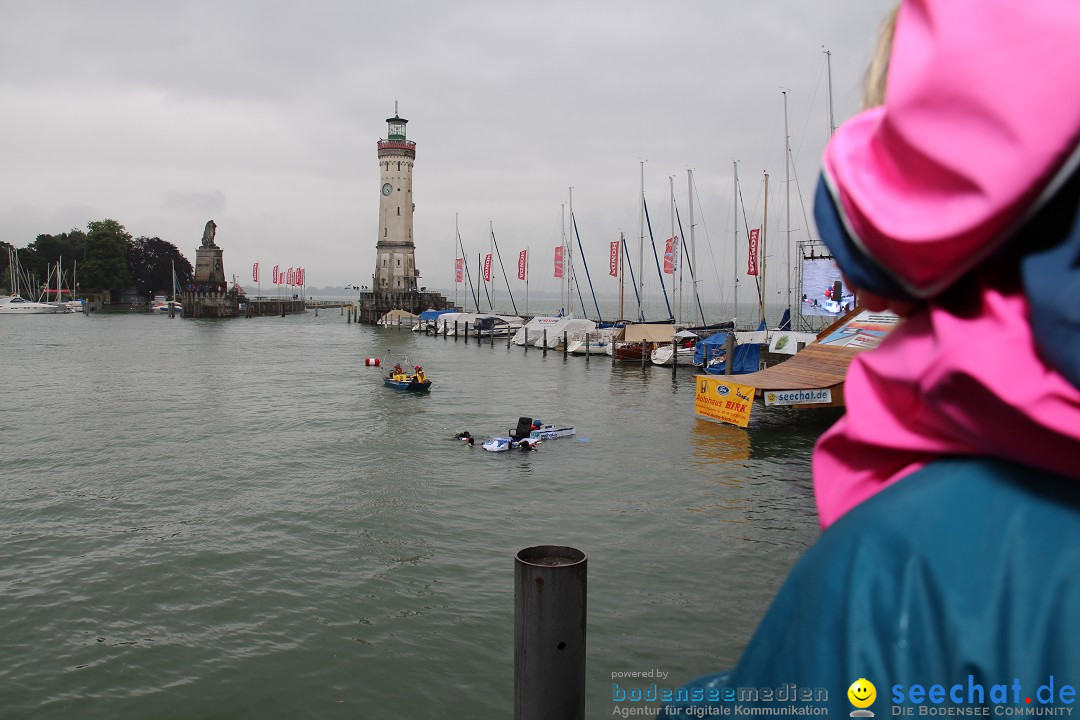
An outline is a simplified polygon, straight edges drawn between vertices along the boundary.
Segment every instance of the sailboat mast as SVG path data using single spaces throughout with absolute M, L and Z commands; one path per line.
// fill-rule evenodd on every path
M 679 276 L 675 271 L 675 264 L 678 253 L 678 243 L 675 232 L 675 204 L 673 184 L 673 175 L 669 175 L 669 190 L 671 203 L 670 207 L 671 221 L 671 233 L 669 237 L 676 238 L 672 240 L 672 267 L 673 297 L 677 297 L 677 311 L 678 321 L 681 322 L 682 318 L 681 285 L 678 287 L 679 293 L 676 292 L 676 282 Z
M 786 264 L 787 286 L 787 307 L 791 318 L 791 276 L 792 272 L 791 261 L 791 238 L 790 215 L 790 152 L 788 126 L 787 97 L 787 89 L 782 92 L 784 99 L 785 139 L 785 179 L 786 199 L 785 203 L 786 221 Z
M 824 52 L 826 56 L 827 64 L 827 80 L 829 120 L 829 134 L 830 138 L 834 134 L 836 126 L 834 117 L 833 102 L 831 67 L 831 51 L 825 48 Z
M 690 285 L 694 290 L 694 298 L 697 299 L 698 295 L 698 281 L 694 274 L 697 271 L 693 269 L 697 267 L 697 254 L 694 250 L 694 171 L 686 167 L 686 194 L 689 199 L 690 205 Z M 701 324 L 705 325 L 705 318 L 701 318 Z M 702 304 L 699 299 L 698 305 Z
M 733 329 L 737 331 L 738 307 L 738 286 L 739 282 L 738 255 L 738 187 L 737 160 L 733 160 L 734 178 L 733 183 L 733 205 L 734 227 L 733 258 L 733 276 L 734 298 Z
M 494 301 L 495 299 L 496 284 L 494 280 L 494 269 L 490 259 L 488 265 L 491 279 L 490 284 L 490 296 L 491 312 L 495 313 Z M 489 218 L 489 231 L 490 235 L 489 252 L 489 259 L 493 253 L 494 241 L 493 222 Z
M 639 208 L 639 266 L 638 291 L 637 295 L 638 301 L 638 317 L 639 321 L 643 321 L 644 317 L 642 305 L 644 278 L 644 274 L 643 270 L 644 264 L 644 189 L 644 164 L 645 160 L 640 160 L 640 168 L 641 202 Z
M 619 261 L 619 323 L 624 321 L 624 259 L 623 247 L 625 243 L 623 231 L 620 235 L 619 245 L 617 249 Z
M 457 285 L 461 282 L 458 278 L 457 261 L 458 250 L 454 250 L 454 307 L 457 308 Z M 454 212 L 454 237 L 460 240 L 462 235 L 458 233 L 457 218 L 458 214 Z M 464 258 L 462 258 L 462 265 L 466 264 Z
M 561 231 L 562 235 L 561 242 L 561 247 L 563 251 L 562 276 L 560 283 L 560 302 L 562 306 L 561 312 L 565 312 L 565 308 L 569 306 L 568 299 L 569 281 L 565 258 L 566 248 L 566 204 L 561 202 Z M 566 294 L 563 290 L 564 285 L 566 286 Z
M 572 258 L 573 234 L 572 228 L 570 228 L 567 235 L 566 251 L 567 263 L 569 272 L 566 273 L 568 277 L 567 312 L 567 316 L 571 316 L 573 311 L 573 305 L 572 298 L 573 288 L 576 284 L 576 280 Z M 569 211 L 570 223 L 573 223 L 572 196 L 573 187 L 569 187 Z
M 765 173 L 765 212 L 762 217 L 761 226 L 761 290 L 758 294 L 758 299 L 761 303 L 761 315 L 758 319 L 759 324 L 765 322 L 765 298 L 769 293 L 765 281 L 765 268 L 768 248 L 769 232 L 769 173 Z

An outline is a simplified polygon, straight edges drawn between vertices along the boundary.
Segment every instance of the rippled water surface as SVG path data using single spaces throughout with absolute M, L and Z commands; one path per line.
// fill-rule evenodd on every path
M 695 419 L 693 375 L 571 357 L 348 324 L 337 309 L 299 316 L 223 321 L 104 315 L 0 318 L 0 359 L 4 368 L 0 483 L 0 715 L 4 718 L 510 718 L 513 694 L 513 556 L 520 548 L 540 544 L 570 544 L 588 554 L 588 715 L 609 717 L 611 672 L 660 668 L 676 682 L 721 669 L 735 660 L 790 565 L 818 535 L 808 468 L 811 445 L 833 416 L 758 411 L 748 432 Z M 535 454 L 489 453 L 449 440 L 456 431 L 502 435 L 523 415 L 577 426 L 578 437 L 545 442 Z M 381 386 L 379 369 L 363 367 L 365 356 L 417 361 L 434 381 L 431 394 L 407 397 Z

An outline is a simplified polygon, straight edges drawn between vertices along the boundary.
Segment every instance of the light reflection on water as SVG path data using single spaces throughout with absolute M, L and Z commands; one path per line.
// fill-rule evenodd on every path
M 693 417 L 694 383 L 690 372 L 611 365 L 609 357 L 572 358 L 347 324 L 333 312 L 223 322 L 125 316 L 19 318 L 5 326 L 4 477 L 0 489 L 0 608 L 0 683 L 5 716 L 42 718 L 370 716 L 473 718 L 509 715 L 512 700 L 513 554 L 533 544 L 571 544 L 589 554 L 589 716 L 609 713 L 610 672 L 660 667 L 675 681 L 720 669 L 735 659 L 790 564 L 818 534 L 809 475 L 809 448 L 832 418 L 783 411 L 755 416 L 748 432 Z M 576 425 L 579 436 L 545 442 L 536 453 L 491 453 L 448 439 L 462 429 L 478 436 L 504 434 L 521 415 Z M 405 397 L 381 386 L 381 369 L 362 366 L 364 356 L 407 357 L 424 366 L 434 383 L 431 394 Z

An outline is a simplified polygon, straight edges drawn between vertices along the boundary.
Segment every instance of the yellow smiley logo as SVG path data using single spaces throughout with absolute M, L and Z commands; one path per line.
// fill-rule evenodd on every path
M 864 709 L 872 705 L 876 698 L 876 688 L 872 683 L 864 678 L 860 678 L 851 685 L 848 690 L 848 697 L 851 704 L 858 708 Z

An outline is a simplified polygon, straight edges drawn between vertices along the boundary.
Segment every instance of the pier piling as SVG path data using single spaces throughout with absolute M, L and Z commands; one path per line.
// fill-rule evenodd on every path
M 547 348 L 547 328 L 543 328 L 543 354 L 546 358 Z
M 579 549 L 563 546 L 536 546 L 521 550 L 515 555 L 514 720 L 583 720 L 585 716 L 587 568 L 587 557 Z
M 566 359 L 568 355 L 568 331 L 564 330 L 563 335 L 563 341 L 564 359 Z
M 735 339 L 734 332 L 729 333 L 725 342 L 725 354 L 726 358 L 725 363 L 725 375 L 733 375 L 733 365 L 735 345 Z
M 587 363 L 589 362 L 590 354 L 590 334 L 586 332 L 585 337 L 585 358 Z
M 676 375 L 677 369 L 677 359 L 678 345 L 677 340 L 673 339 L 672 342 L 672 371 L 673 379 Z

